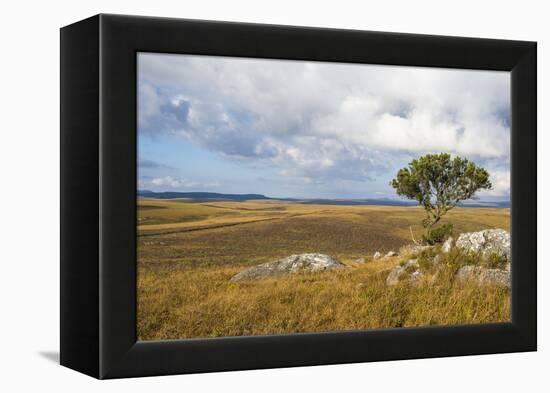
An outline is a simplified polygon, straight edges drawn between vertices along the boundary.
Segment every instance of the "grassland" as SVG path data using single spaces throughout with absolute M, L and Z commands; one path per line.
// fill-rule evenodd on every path
M 418 224 L 423 217 L 423 210 L 414 207 L 312 205 L 271 201 L 225 202 L 209 202 L 199 203 L 187 200 L 166 200 L 142 199 L 138 202 L 138 339 L 145 340 L 272 334 L 431 325 L 499 322 L 509 320 L 510 310 L 508 289 L 483 285 L 458 283 L 445 274 L 429 285 L 404 284 L 389 287 L 384 284 L 388 270 L 408 255 L 372 261 L 370 257 L 375 251 L 397 250 L 410 242 L 410 226 L 418 239 L 423 229 Z M 316 252 L 332 255 L 348 265 L 349 269 L 327 273 L 311 273 L 254 282 L 230 282 L 229 278 L 244 268 L 290 255 L 304 252 Z M 445 217 L 445 222 L 452 222 L 457 233 L 492 228 L 509 229 L 509 209 L 456 208 Z

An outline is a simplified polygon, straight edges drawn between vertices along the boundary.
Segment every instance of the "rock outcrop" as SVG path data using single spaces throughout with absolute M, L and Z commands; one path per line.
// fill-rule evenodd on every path
M 510 287 L 511 285 L 511 281 L 510 272 L 505 270 L 497 269 L 489 269 L 477 266 L 464 266 L 458 270 L 456 275 L 456 279 L 460 281 L 469 281 L 469 282 L 474 280 L 481 284 L 492 284 Z
M 410 279 L 414 281 L 418 281 L 422 276 L 422 274 L 419 270 L 419 265 L 416 259 L 411 259 L 402 265 L 396 266 L 391 270 L 386 279 L 386 285 L 395 285 L 404 280 Z
M 288 257 L 271 262 L 258 265 L 245 270 L 238 273 L 231 278 L 231 281 L 251 280 L 255 280 L 276 277 L 303 272 L 319 272 L 332 270 L 346 267 L 347 266 L 337 259 L 328 255 L 313 253 L 293 255 Z
M 430 246 L 411 245 L 401 249 L 401 254 L 407 254 L 421 258 L 420 263 L 415 259 L 411 259 L 405 263 L 395 267 L 391 270 L 386 278 L 386 285 L 394 285 L 404 280 L 418 281 L 425 276 L 427 282 L 434 282 L 436 278 L 446 266 L 441 263 L 445 261 L 446 255 L 455 247 L 467 252 L 479 253 L 479 260 L 472 260 L 475 264 L 460 267 L 456 273 L 456 280 L 475 282 L 479 284 L 491 284 L 505 286 L 510 288 L 511 284 L 510 261 L 510 236 L 507 231 L 500 229 L 490 229 L 477 232 L 463 233 L 455 241 L 451 236 L 443 243 L 439 253 L 432 252 L 418 256 L 422 251 L 427 250 Z M 495 254 L 505 258 L 505 268 L 503 264 L 501 269 L 489 268 L 486 266 L 497 266 L 486 263 L 492 259 L 488 259 Z M 458 260 L 459 263 L 467 261 Z M 502 266 L 500 260 L 498 266 Z M 434 252 L 439 249 L 433 248 Z M 427 265 L 427 261 L 432 263 Z
M 467 251 L 479 252 L 484 256 L 488 256 L 492 253 L 494 253 L 505 256 L 509 261 L 511 256 L 510 251 L 510 236 L 507 231 L 500 229 L 489 229 L 484 231 L 465 233 L 461 234 L 456 241 L 456 247 L 460 248 Z
M 449 253 L 452 248 L 454 244 L 454 240 L 453 237 L 448 237 L 444 243 L 442 244 L 441 251 L 444 253 Z

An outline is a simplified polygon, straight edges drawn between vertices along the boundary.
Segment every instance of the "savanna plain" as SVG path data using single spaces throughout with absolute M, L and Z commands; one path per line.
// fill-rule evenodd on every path
M 269 200 L 247 201 L 197 201 L 185 199 L 164 200 L 140 198 L 138 202 L 138 240 L 137 327 L 139 340 L 153 340 L 231 336 L 279 334 L 438 325 L 447 325 L 501 322 L 510 321 L 510 292 L 506 287 L 455 280 L 453 260 L 444 261 L 444 268 L 431 278 L 420 283 L 410 282 L 389 286 L 385 282 L 389 271 L 417 253 L 411 247 L 413 237 L 420 238 L 423 230 L 420 224 L 426 213 L 419 207 L 356 205 L 327 205 Z M 302 253 L 321 253 L 340 259 L 348 268 L 325 272 L 307 272 L 269 279 L 233 282 L 230 278 L 244 269 L 263 263 Z M 509 232 L 510 213 L 508 208 L 473 208 L 457 207 L 447 214 L 444 221 L 452 223 L 455 234 L 499 227 Z M 398 255 L 373 259 L 374 252 L 384 254 L 394 250 Z

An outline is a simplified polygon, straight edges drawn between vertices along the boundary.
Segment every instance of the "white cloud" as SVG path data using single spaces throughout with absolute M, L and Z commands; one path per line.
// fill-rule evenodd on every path
M 375 177 L 399 166 L 405 166 L 411 157 L 428 152 L 448 152 L 464 156 L 481 164 L 490 164 L 491 168 L 499 168 L 509 163 L 510 132 L 509 128 L 510 84 L 508 73 L 427 68 L 375 66 L 199 56 L 139 54 L 139 131 L 144 135 L 168 133 L 180 135 L 193 143 L 232 159 L 260 162 L 277 167 L 283 176 L 322 182 L 338 179 L 362 181 Z M 507 191 L 506 176 L 498 177 L 493 194 Z
M 494 170 L 496 171 L 490 171 L 490 180 L 493 186 L 491 190 L 485 190 L 479 193 L 480 197 L 487 196 L 495 196 L 510 195 L 510 171 Z
M 150 181 L 152 185 L 159 187 L 182 188 L 193 187 L 197 184 L 194 182 L 190 182 L 184 179 L 179 179 L 169 176 L 162 177 L 154 178 Z
M 199 190 L 210 189 L 219 186 L 219 182 L 209 182 L 203 183 L 186 179 L 170 176 L 160 176 L 162 177 L 147 178 L 143 178 L 139 179 L 138 184 L 140 188 L 152 187 L 156 190 L 168 190 L 172 189 L 181 190 Z

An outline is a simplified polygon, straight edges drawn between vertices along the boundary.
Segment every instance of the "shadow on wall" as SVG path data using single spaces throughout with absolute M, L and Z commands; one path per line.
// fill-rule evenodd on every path
M 38 352 L 39 355 L 49 361 L 59 364 L 60 360 L 60 358 L 59 351 L 42 351 Z

